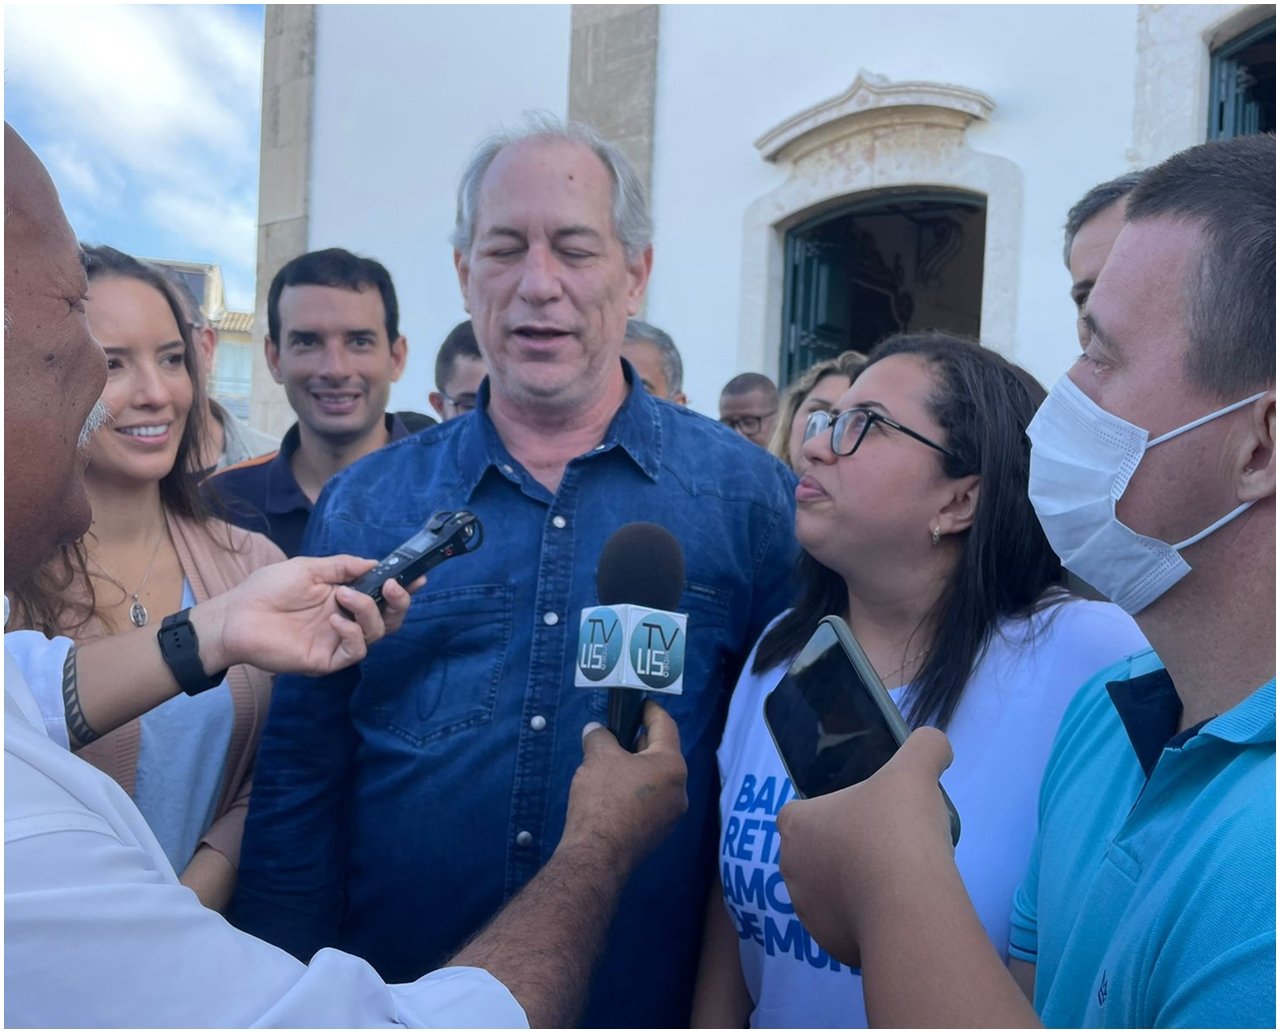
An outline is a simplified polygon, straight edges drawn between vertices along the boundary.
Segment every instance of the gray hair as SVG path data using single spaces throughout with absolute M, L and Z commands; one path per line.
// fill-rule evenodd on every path
M 673 340 L 666 332 L 651 324 L 637 319 L 628 319 L 623 341 L 651 342 L 658 350 L 664 375 L 667 381 L 669 394 L 674 395 L 682 391 L 683 365 L 680 354 Z
M 651 243 L 652 229 L 644 187 L 632 164 L 621 149 L 603 138 L 595 129 L 581 122 L 563 122 L 547 112 L 526 112 L 520 129 L 501 131 L 484 140 L 473 154 L 464 171 L 458 187 L 455 227 L 449 240 L 456 250 L 465 254 L 472 246 L 478 213 L 480 189 L 486 172 L 501 150 L 513 144 L 528 140 L 558 140 L 582 144 L 592 150 L 606 168 L 613 182 L 613 228 L 624 249 L 628 261 L 635 261 Z
M 1069 210 L 1064 228 L 1063 262 L 1069 267 L 1070 252 L 1075 236 L 1083 225 L 1114 203 L 1127 196 L 1137 185 L 1144 173 L 1144 169 L 1127 173 L 1093 187 Z
M 113 421 L 113 416 L 104 401 L 100 398 L 89 413 L 81 429 L 77 443 L 78 450 L 83 453 L 87 449 L 94 434 Z

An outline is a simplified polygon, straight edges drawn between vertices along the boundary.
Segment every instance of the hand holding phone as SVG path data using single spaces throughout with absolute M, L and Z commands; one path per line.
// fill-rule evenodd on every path
M 901 714 L 845 622 L 837 616 L 825 617 L 764 704 L 765 721 L 798 797 L 809 798 L 833 792 L 870 778 L 897 750 L 909 733 Z M 960 837 L 960 819 L 951 801 L 939 785 L 949 812 L 953 845 Z

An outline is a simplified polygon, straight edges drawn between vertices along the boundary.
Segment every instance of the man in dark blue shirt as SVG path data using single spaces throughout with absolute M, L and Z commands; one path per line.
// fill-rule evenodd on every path
M 475 411 L 388 446 L 335 476 L 318 502 L 303 551 L 383 556 L 413 533 L 434 510 L 468 508 L 484 522 L 483 547 L 433 570 L 398 635 L 375 648 L 359 668 L 333 678 L 280 678 L 259 755 L 240 868 L 234 921 L 302 957 L 334 944 L 367 958 L 388 979 L 448 956 L 539 871 L 559 842 L 583 721 L 604 718 L 607 692 L 573 688 L 579 612 L 598 602 L 594 568 L 606 539 L 624 523 L 649 520 L 669 528 L 684 549 L 687 577 L 678 609 L 689 614 L 683 696 L 663 698 L 677 724 L 688 766 L 689 811 L 669 838 L 630 878 L 582 1019 L 586 1026 L 687 1026 L 715 842 L 716 750 L 734 677 L 765 624 L 787 605 L 794 552 L 792 475 L 773 457 L 709 419 L 648 395 L 620 353 L 627 319 L 639 310 L 652 259 L 642 188 L 623 155 L 585 129 L 545 126 L 483 145 L 463 178 L 454 244 L 461 286 L 489 371 Z
M 298 554 L 313 504 L 330 477 L 357 459 L 411 432 L 399 415 L 386 413 L 390 385 L 402 374 L 408 346 L 398 327 L 398 305 L 391 277 L 381 263 L 335 248 L 303 254 L 284 265 L 273 279 L 268 295 L 267 362 L 276 381 L 282 384 L 298 420 L 284 436 L 279 451 L 229 467 L 206 481 L 203 489 L 215 512 L 236 525 L 268 535 L 290 557 Z

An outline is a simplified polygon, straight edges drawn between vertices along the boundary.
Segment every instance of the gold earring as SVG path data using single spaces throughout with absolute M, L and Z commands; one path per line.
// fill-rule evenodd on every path
M 941 538 L 941 528 L 936 526 L 932 528 L 930 533 L 932 545 L 936 547 L 940 544 Z

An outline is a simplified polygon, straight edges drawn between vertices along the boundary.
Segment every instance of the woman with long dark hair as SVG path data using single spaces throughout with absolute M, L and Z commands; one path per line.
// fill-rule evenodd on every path
M 89 440 L 85 485 L 94 511 L 91 529 L 80 542 L 65 547 L 27 583 L 12 589 L 12 627 L 28 627 L 85 641 L 144 625 L 231 588 L 254 570 L 284 558 L 273 543 L 209 517 L 200 502 L 195 471 L 203 442 L 202 416 L 206 411 L 190 329 L 175 291 L 159 270 L 107 246 L 85 248 L 89 288 L 86 306 L 90 328 L 106 352 L 108 375 L 103 397 L 112 421 Z M 94 742 L 78 743 L 80 755 L 115 778 L 132 796 L 182 880 L 209 906 L 221 910 L 232 895 L 254 756 L 268 704 L 271 676 L 254 668 L 232 667 L 222 685 L 193 697 L 181 695 Z
M 732 697 L 719 759 L 722 780 L 719 884 L 711 899 L 693 1021 L 699 1026 L 865 1026 L 860 976 L 824 953 L 795 918 L 777 867 L 776 813 L 794 794 L 763 720 L 762 703 L 825 614 L 843 616 L 912 727 L 928 723 L 948 731 L 956 761 L 942 780 L 962 819 L 957 863 L 997 950 L 1005 951 L 1012 898 L 1032 848 L 1039 781 L 1057 725 L 1072 694 L 1090 674 L 1146 645 L 1132 620 L 1117 607 L 1072 597 L 1027 497 L 1029 447 L 1024 431 L 1046 393 L 1027 372 L 971 341 L 936 331 L 895 336 L 879 344 L 832 414 L 820 410 L 808 418 L 803 449 L 809 467 L 796 488 L 800 591 L 798 603 L 764 633 Z

